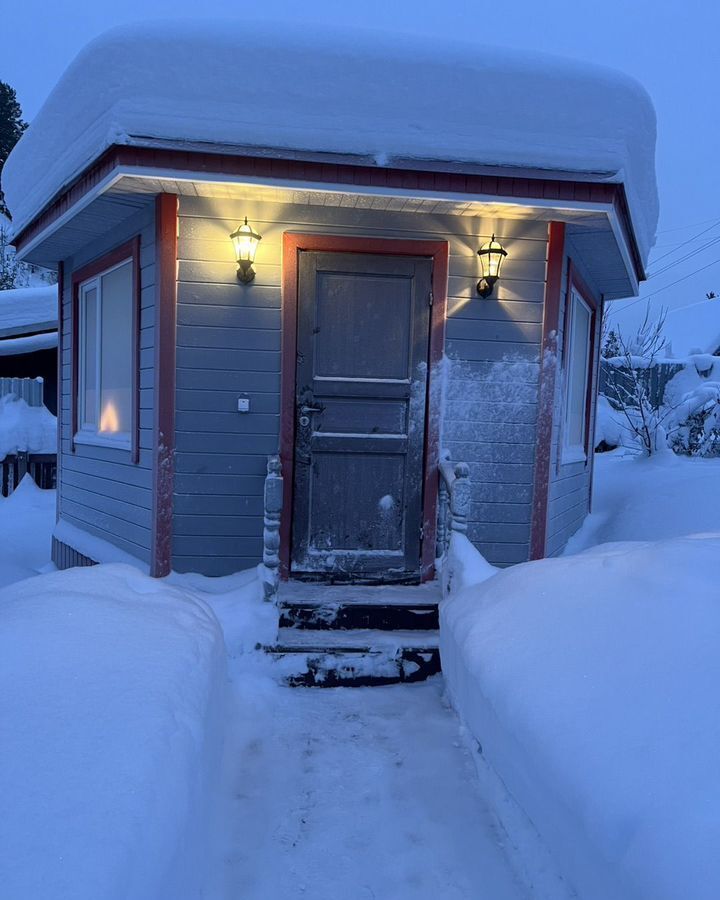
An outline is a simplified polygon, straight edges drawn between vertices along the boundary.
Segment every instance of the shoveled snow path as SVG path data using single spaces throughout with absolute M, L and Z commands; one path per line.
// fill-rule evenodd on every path
M 233 798 L 220 823 L 227 838 L 224 859 L 217 861 L 218 895 L 254 900 L 308 898 L 315 900 L 410 900 L 470 898 L 477 900 L 521 900 L 529 895 L 516 879 L 506 859 L 499 827 L 482 798 L 473 759 L 461 740 L 457 718 L 442 702 L 442 678 L 416 685 L 350 689 L 288 689 L 243 673 L 228 775 Z

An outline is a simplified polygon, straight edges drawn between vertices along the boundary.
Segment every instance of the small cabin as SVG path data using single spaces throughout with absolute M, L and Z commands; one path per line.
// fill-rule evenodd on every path
M 159 577 L 172 570 L 221 576 L 265 562 L 286 578 L 371 582 L 432 580 L 446 522 L 438 515 L 456 476 L 468 487 L 456 522 L 490 563 L 503 566 L 560 553 L 590 509 L 600 325 L 604 303 L 637 294 L 657 220 L 654 110 L 642 87 L 615 72 L 559 59 L 354 32 L 302 34 L 272 26 L 192 24 L 124 26 L 96 40 L 72 63 L 11 155 L 2 174 L 20 259 L 58 271 L 61 301 L 59 341 L 61 391 L 58 519 L 52 554 L 60 567 L 130 555 Z

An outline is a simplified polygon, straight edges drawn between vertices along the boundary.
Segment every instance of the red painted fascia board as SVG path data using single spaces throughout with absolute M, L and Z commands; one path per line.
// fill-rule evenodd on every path
M 298 253 L 302 251 L 426 257 L 433 258 L 432 288 L 433 292 L 428 356 L 429 366 L 426 407 L 425 462 L 423 481 L 423 536 L 421 562 L 421 577 L 423 581 L 434 578 L 437 489 L 437 470 L 439 462 L 439 375 L 437 368 L 442 359 L 444 349 L 449 257 L 449 244 L 445 241 L 410 240 L 293 233 L 285 232 L 283 236 L 282 283 L 282 356 L 281 379 L 280 454 L 284 482 L 283 505 L 280 529 L 280 573 L 285 580 L 289 577 L 290 566 L 294 473 L 295 408 L 298 293 Z
M 124 146 L 111 146 L 71 184 L 58 193 L 36 217 L 16 237 L 15 242 L 18 252 L 118 167 L 126 166 L 197 172 L 201 175 L 219 174 L 274 179 L 291 179 L 319 183 L 356 185 L 436 192 L 486 195 L 499 197 L 593 202 L 614 205 L 629 244 L 638 280 L 644 280 L 645 276 L 623 185 L 605 182 L 579 181 L 506 175 L 489 175 L 396 168 L 383 168 L 345 163 L 334 163 L 242 155 Z
M 558 363 L 557 352 L 561 302 L 563 266 L 565 243 L 565 222 L 551 222 L 548 231 L 548 256 L 543 318 L 543 332 L 541 349 L 538 414 L 536 433 L 536 448 L 533 497 L 531 519 L 530 559 L 539 559 L 545 556 L 553 424 L 555 401 L 555 388 Z

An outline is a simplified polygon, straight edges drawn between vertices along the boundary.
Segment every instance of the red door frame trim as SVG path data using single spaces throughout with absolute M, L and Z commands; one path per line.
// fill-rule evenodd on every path
M 432 257 L 433 262 L 432 284 L 433 298 L 430 323 L 423 498 L 423 535 L 421 555 L 421 577 L 424 582 L 434 577 L 437 488 L 437 469 L 439 461 L 439 417 L 436 413 L 438 368 L 442 360 L 444 347 L 448 276 L 449 245 L 447 241 L 406 240 L 284 232 L 283 239 L 282 279 L 282 360 L 281 383 L 280 450 L 284 483 L 283 506 L 280 529 L 280 570 L 282 579 L 288 579 L 290 572 L 291 530 L 294 472 L 295 405 L 298 297 L 298 254 L 302 251 L 356 253 L 380 255 Z
M 133 265 L 132 330 L 131 393 L 132 400 L 131 417 L 131 442 L 130 451 L 131 461 L 136 464 L 139 460 L 139 375 L 140 353 L 140 313 L 141 291 L 140 256 L 140 236 L 138 235 L 130 240 L 116 247 L 72 273 L 71 324 L 71 390 L 70 403 L 71 453 L 77 452 L 75 438 L 78 428 L 79 350 L 79 289 L 81 284 L 126 260 L 131 260 Z M 59 263 L 59 278 L 58 287 L 61 298 L 64 287 L 64 266 L 62 270 L 62 277 Z M 59 356 L 61 359 L 62 329 L 62 318 L 59 322 Z M 59 311 L 62 315 L 62 298 Z
M 156 197 L 155 210 L 156 271 L 154 355 L 155 388 L 153 451 L 152 533 L 151 540 L 150 574 L 154 577 L 164 577 L 170 573 L 172 560 L 173 493 L 174 489 L 175 409 L 176 361 L 178 198 L 175 194 L 161 194 Z
M 565 222 L 550 222 L 548 232 L 548 257 L 543 316 L 543 332 L 541 349 L 539 395 L 533 499 L 531 518 L 530 559 L 539 559 L 545 557 L 549 488 L 556 375 L 559 362 L 557 355 L 562 286 L 563 263 L 565 244 Z

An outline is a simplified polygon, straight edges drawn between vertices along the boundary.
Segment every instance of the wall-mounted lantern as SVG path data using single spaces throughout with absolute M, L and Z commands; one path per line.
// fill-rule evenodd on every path
M 251 282 L 255 277 L 253 265 L 257 248 L 262 237 L 248 223 L 246 216 L 244 224 L 240 225 L 230 236 L 234 246 L 236 259 L 238 265 L 237 276 L 238 280 L 246 284 Z
M 508 255 L 506 251 L 493 234 L 491 240 L 478 251 L 481 263 L 482 278 L 477 285 L 478 294 L 484 298 L 491 296 L 496 282 L 499 278 L 504 258 Z

